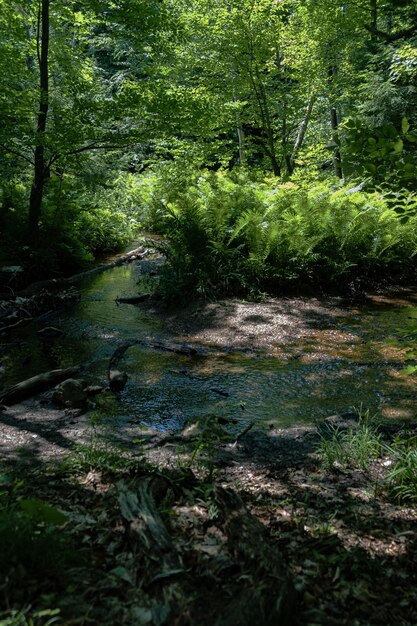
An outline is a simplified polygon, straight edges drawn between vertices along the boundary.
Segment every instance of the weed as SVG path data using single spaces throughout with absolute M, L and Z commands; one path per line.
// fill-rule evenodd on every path
M 71 572 L 77 571 L 85 565 L 85 551 L 76 546 L 74 540 L 62 525 L 68 518 L 58 510 L 39 500 L 18 500 L 9 508 L 0 512 L 0 579 L 2 583 L 2 590 L 7 600 L 6 606 L 21 605 L 34 600 L 34 588 L 37 596 L 47 593 L 57 593 L 63 590 L 71 579 Z M 34 624 L 29 619 L 26 623 L 22 617 L 13 622 L 14 617 L 8 617 L 5 624 Z
M 229 440 L 231 436 L 221 425 L 216 417 L 212 415 L 207 415 L 190 424 L 187 429 L 188 436 L 192 438 L 192 448 L 189 460 L 187 465 L 190 469 L 194 467 L 201 470 L 206 473 L 205 480 L 208 484 L 210 489 L 214 476 L 216 467 L 215 460 L 215 456 L 219 446 Z
M 117 473 L 121 471 L 127 471 L 137 464 L 137 459 L 128 458 L 122 454 L 122 450 L 106 442 L 93 439 L 90 445 L 81 444 L 77 446 L 73 454 L 65 460 L 62 465 L 62 469 L 71 473 L 81 473 L 92 470 L 96 470 L 108 473 Z
M 318 453 L 321 458 L 323 467 L 330 469 L 338 466 L 345 467 L 358 467 L 363 469 L 367 468 L 372 460 L 380 455 L 382 451 L 381 435 L 377 432 L 376 427 L 366 421 L 359 421 L 358 427 L 354 429 L 344 430 L 333 426 L 329 427 L 329 433 L 321 436 L 320 442 L 318 446 Z
M 0 616 L 0 626 L 52 626 L 60 621 L 60 609 L 46 609 L 34 612 L 29 609 L 27 610 L 12 610 Z
M 407 502 L 412 503 L 417 503 L 417 435 L 409 435 L 403 433 L 395 439 L 392 445 L 387 450 L 393 458 L 394 462 L 387 475 L 388 488 L 394 499 L 401 503 Z

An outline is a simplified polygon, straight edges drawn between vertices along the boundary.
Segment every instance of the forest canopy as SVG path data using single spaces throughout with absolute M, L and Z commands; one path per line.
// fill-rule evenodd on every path
M 140 227 L 168 236 L 170 273 L 164 289 L 178 283 L 188 293 L 248 292 L 260 288 L 274 291 L 294 281 L 322 283 L 392 272 L 396 278 L 411 271 L 410 261 L 417 249 L 415 234 L 417 154 L 417 2 L 413 0 L 358 0 L 342 3 L 336 0 L 65 0 L 0 0 L 0 116 L 0 232 L 2 262 L 22 265 L 29 276 L 72 271 L 97 255 L 123 247 Z M 217 257 L 217 270 L 208 267 L 207 258 Z

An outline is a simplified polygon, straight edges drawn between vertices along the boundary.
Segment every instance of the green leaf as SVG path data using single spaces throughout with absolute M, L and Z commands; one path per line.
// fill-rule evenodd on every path
M 60 526 L 66 523 L 69 518 L 64 513 L 40 500 L 34 499 L 24 499 L 20 501 L 20 506 L 29 518 L 36 522 L 42 522 L 51 525 Z
M 13 484 L 13 479 L 10 475 L 6 474 L 0 474 L 0 487 L 11 487 Z
M 399 138 L 392 144 L 391 144 L 393 148 L 393 154 L 398 154 L 402 152 L 403 150 L 404 144 L 402 139 L 400 138 Z
M 114 568 L 109 572 L 118 578 L 122 580 L 131 584 L 135 583 L 134 582 L 129 572 L 126 568 L 122 566 L 119 566 Z
M 119 492 L 118 500 L 122 517 L 127 521 L 134 521 L 138 516 L 140 512 L 140 508 L 138 498 L 136 494 L 129 490 L 122 480 L 117 485 Z
M 408 375 L 413 374 L 417 371 L 417 365 L 410 365 L 403 369 L 402 369 L 400 373 L 404 375 Z
M 417 141 L 417 134 L 415 133 L 407 133 L 405 136 L 406 140 L 412 143 L 416 143 Z
M 367 171 L 368 171 L 372 174 L 376 174 L 377 170 L 377 166 L 373 163 L 367 162 L 366 164 L 365 162 L 365 167 Z
M 402 131 L 404 134 L 408 132 L 410 126 L 407 118 L 405 117 L 402 118 L 401 127 Z
M 414 164 L 408 163 L 406 163 L 403 168 L 403 173 L 404 177 L 409 178 L 413 178 L 417 173 L 417 168 Z

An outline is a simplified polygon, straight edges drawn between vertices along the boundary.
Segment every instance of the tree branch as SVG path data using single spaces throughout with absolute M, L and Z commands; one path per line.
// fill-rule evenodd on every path
M 373 26 L 364 24 L 364 26 L 367 31 L 376 36 L 390 43 L 398 40 L 403 38 L 407 38 L 411 37 L 415 33 L 417 33 L 417 24 L 412 26 L 407 29 L 390 34 L 375 28 Z
M 7 146 L 3 144 L 0 144 L 0 149 L 4 150 L 4 152 L 8 152 L 23 159 L 29 163 L 33 166 L 34 165 L 34 161 L 22 153 Z
M 94 142 L 82 147 L 60 154 L 53 155 L 49 161 L 49 166 L 56 162 L 63 157 L 71 156 L 92 150 L 115 150 L 129 147 L 135 144 L 135 142 L 131 143 L 123 144 L 99 144 L 98 142 Z

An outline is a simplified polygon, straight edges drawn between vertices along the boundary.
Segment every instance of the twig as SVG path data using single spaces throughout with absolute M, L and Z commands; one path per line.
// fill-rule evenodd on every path
M 237 445 L 240 439 L 252 429 L 255 424 L 255 422 L 251 422 L 246 428 L 237 435 L 235 440 L 230 446 L 230 448 L 236 448 Z

